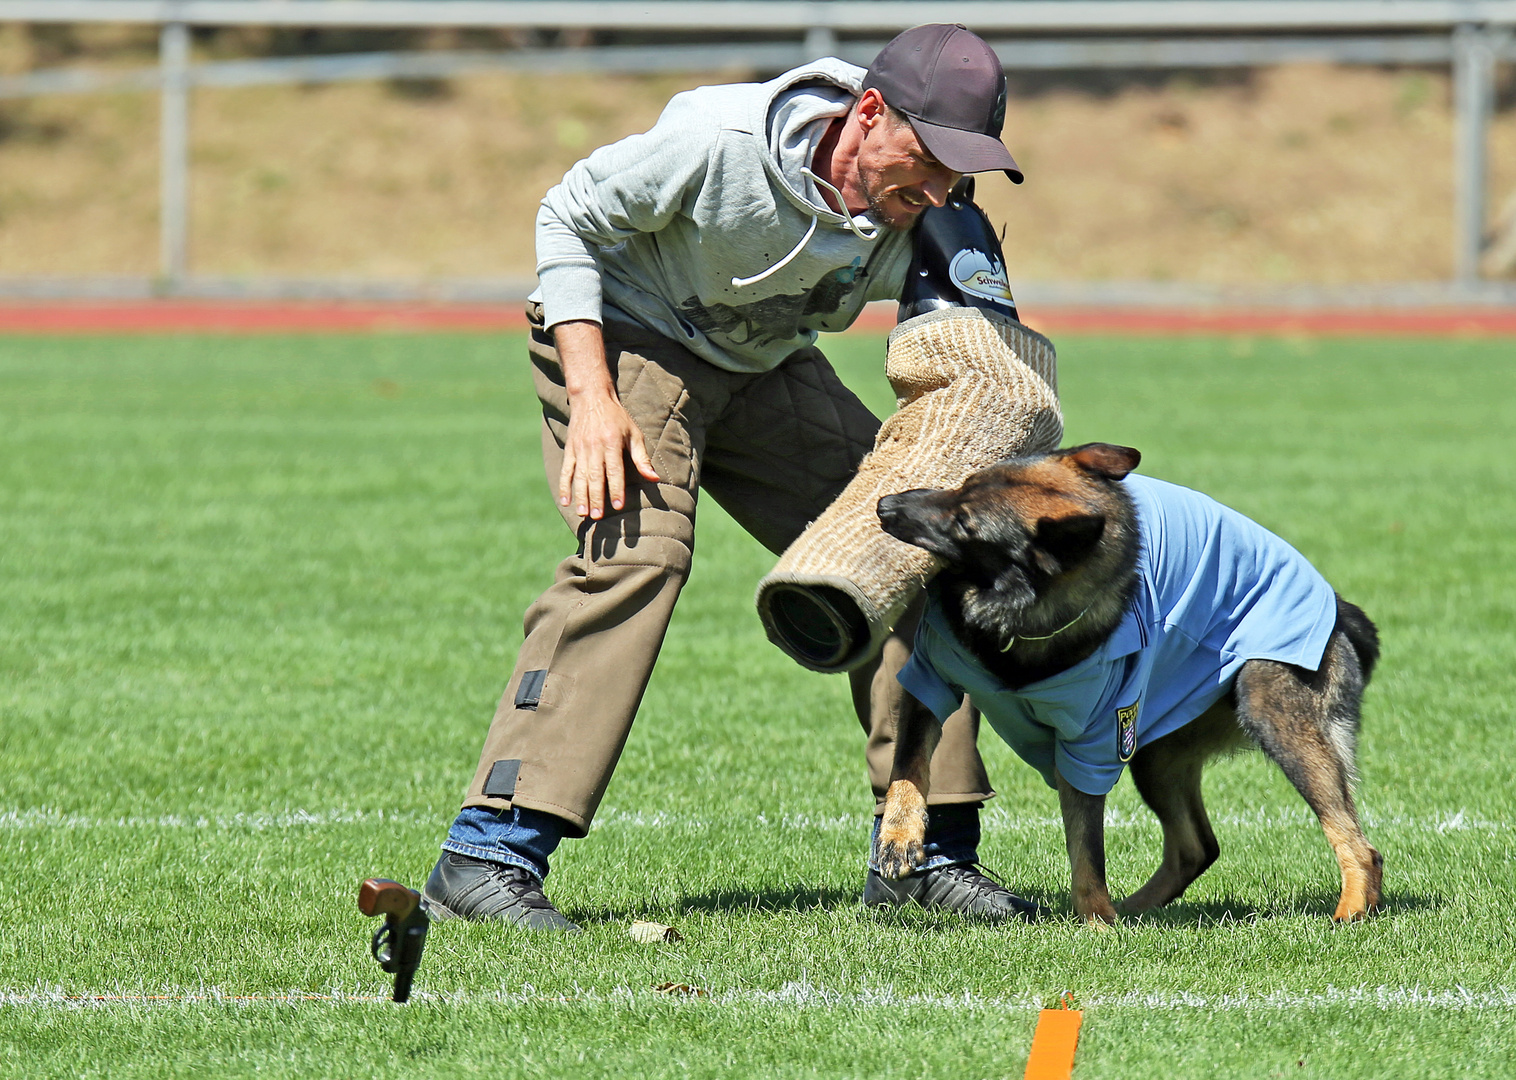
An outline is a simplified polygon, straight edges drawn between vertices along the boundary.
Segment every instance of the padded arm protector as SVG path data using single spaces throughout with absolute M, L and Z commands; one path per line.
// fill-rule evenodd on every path
M 873 449 L 841 495 L 784 553 L 772 572 L 759 583 L 756 602 L 769 639 L 802 665 L 821 672 L 841 672 L 859 666 L 873 655 L 919 590 L 942 565 L 932 554 L 887 535 L 880 526 L 875 507 L 882 496 L 910 489 L 956 487 L 972 472 L 1014 454 L 1057 447 L 1063 431 L 1057 396 L 1055 351 L 1050 341 L 1009 317 L 985 308 L 956 306 L 933 309 L 899 324 L 890 335 L 885 372 L 897 394 L 899 410 L 883 424 Z

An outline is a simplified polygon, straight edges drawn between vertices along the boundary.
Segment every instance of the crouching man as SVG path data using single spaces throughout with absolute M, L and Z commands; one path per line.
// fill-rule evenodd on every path
M 1018 184 L 1023 176 L 1001 141 L 1007 83 L 997 57 L 981 39 L 958 25 L 926 25 L 903 32 L 883 49 L 867 71 L 836 59 L 821 59 L 764 83 L 704 87 L 675 96 L 653 129 L 599 149 L 573 167 L 543 200 L 536 227 L 540 288 L 529 307 L 533 375 L 542 404 L 544 461 L 562 515 L 580 543 L 524 618 L 526 637 L 464 802 L 424 892 L 434 916 L 495 920 L 534 929 L 577 931 L 543 894 L 550 859 L 563 838 L 585 836 L 621 753 L 691 563 L 697 493 L 704 490 L 772 552 L 781 553 L 844 488 L 874 441 L 879 422 L 841 382 L 815 344 L 818 333 L 848 328 L 868 301 L 898 298 L 912 252 L 910 228 L 926 206 L 940 206 L 962 174 L 1001 171 Z M 869 871 L 863 897 L 872 904 L 918 904 L 992 919 L 1023 917 L 1035 908 L 976 869 L 980 806 L 993 794 L 976 748 L 977 716 L 967 706 L 948 722 L 933 762 L 931 819 L 921 871 L 896 883 Z M 851 675 L 877 804 L 887 789 L 902 691 L 894 676 L 908 658 L 914 625 L 901 625 L 878 659 Z

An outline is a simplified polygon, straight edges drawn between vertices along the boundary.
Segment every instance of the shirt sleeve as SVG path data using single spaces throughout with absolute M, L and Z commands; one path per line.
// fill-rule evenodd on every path
M 1114 746 L 1106 747 L 1101 739 L 1087 740 L 1076 743 L 1057 742 L 1054 757 L 1057 768 L 1070 785 L 1084 794 L 1101 796 L 1113 791 L 1126 766 L 1114 757 Z M 1044 775 L 1050 786 L 1055 786 L 1053 777 Z
M 940 722 L 944 722 L 962 705 L 963 691 L 953 687 L 940 676 L 930 661 L 930 652 L 923 633 L 924 621 L 922 627 L 918 628 L 912 655 L 896 676 L 901 686 L 931 711 Z
M 535 227 L 537 267 L 546 326 L 570 320 L 601 321 L 601 270 L 598 249 L 618 243 L 635 234 L 657 232 L 681 212 L 689 213 L 703 186 L 720 129 L 712 110 L 700 108 L 689 92 L 675 96 L 652 129 L 598 149 L 573 166 L 542 200 Z

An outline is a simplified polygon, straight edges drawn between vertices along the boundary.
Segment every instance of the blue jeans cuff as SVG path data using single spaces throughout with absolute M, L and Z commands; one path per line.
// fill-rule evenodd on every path
M 520 807 L 497 811 L 484 807 L 465 807 L 458 815 L 442 845 L 442 850 L 523 869 L 544 881 L 549 871 L 549 859 L 566 832 L 569 823 L 552 815 Z
M 440 848 L 445 852 L 450 852 L 489 862 L 517 867 L 530 873 L 540 881 L 544 881 L 548 871 L 547 864 L 538 865 L 536 861 L 507 849 L 485 848 L 459 842 L 450 838 L 443 841 Z

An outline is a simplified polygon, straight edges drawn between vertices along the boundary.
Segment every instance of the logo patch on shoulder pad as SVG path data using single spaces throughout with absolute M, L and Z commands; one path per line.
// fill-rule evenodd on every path
M 1130 761 L 1135 751 L 1137 728 L 1137 721 L 1140 705 L 1140 699 L 1131 705 L 1116 710 L 1119 759 L 1123 762 Z
M 974 248 L 966 248 L 958 253 L 950 263 L 949 274 L 955 284 L 965 292 L 1007 305 L 1014 305 L 1010 290 L 1007 273 L 1004 264 L 992 255 Z

